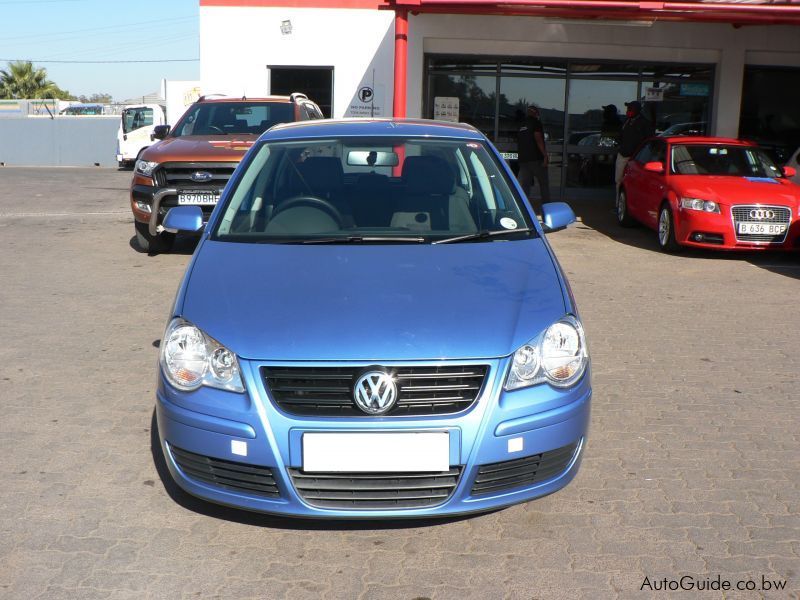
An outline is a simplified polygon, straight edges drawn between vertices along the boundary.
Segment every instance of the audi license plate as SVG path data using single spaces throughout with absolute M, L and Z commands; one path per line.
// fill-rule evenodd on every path
M 214 205 L 218 203 L 220 197 L 220 193 L 216 191 L 189 191 L 185 192 L 179 192 L 178 197 L 178 205 Z
M 390 432 L 368 433 L 309 433 L 302 434 L 302 469 L 307 472 L 440 472 L 449 470 L 449 432 L 408 432 L 396 433 Z
M 751 222 L 740 222 L 738 225 L 738 234 L 771 235 L 781 235 L 786 231 L 787 225 L 785 224 Z

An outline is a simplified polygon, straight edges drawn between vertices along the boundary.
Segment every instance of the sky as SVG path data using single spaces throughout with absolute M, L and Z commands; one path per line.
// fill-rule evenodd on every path
M 97 93 L 110 93 L 116 102 L 159 91 L 161 79 L 184 80 L 199 80 L 199 36 L 198 25 L 199 0 L 11 0 L 0 0 L 0 69 L 6 69 L 10 60 L 32 60 L 35 66 L 46 68 L 50 80 L 76 96 Z M 84 61 L 161 61 L 157 62 L 116 62 L 92 63 Z

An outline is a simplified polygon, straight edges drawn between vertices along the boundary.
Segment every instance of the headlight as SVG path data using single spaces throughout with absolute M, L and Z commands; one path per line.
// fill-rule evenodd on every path
M 511 367 L 504 386 L 507 391 L 546 382 L 558 387 L 569 387 L 579 380 L 588 366 L 589 358 L 582 326 L 574 316 L 568 315 L 552 325 L 538 337 L 518 349 L 513 355 Z
M 138 160 L 136 163 L 136 172 L 149 177 L 152 176 L 153 170 L 157 167 L 159 163 L 151 161 Z
M 195 390 L 203 385 L 236 392 L 244 392 L 237 358 L 231 351 L 190 323 L 180 318 L 172 319 L 165 332 L 160 348 L 160 363 L 163 373 L 171 384 L 179 389 L 187 391 Z
M 681 198 L 681 202 L 680 205 L 682 209 L 686 209 L 706 212 L 711 213 L 720 213 L 720 207 L 716 202 L 704 200 L 696 198 Z

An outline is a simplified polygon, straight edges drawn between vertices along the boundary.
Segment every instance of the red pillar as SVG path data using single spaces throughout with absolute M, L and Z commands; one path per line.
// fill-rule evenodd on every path
M 393 107 L 393 116 L 396 118 L 406 118 L 407 75 L 407 66 L 408 58 L 407 53 L 408 31 L 408 13 L 407 9 L 396 8 L 395 13 L 395 35 L 394 58 L 394 84 Z

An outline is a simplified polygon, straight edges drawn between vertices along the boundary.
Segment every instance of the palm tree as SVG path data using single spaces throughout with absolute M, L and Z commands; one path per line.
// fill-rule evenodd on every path
M 47 71 L 43 68 L 34 68 L 32 61 L 8 62 L 8 70 L 0 70 L 0 98 L 21 99 L 30 99 L 53 98 L 58 97 L 60 91 L 57 85 L 47 79 Z

